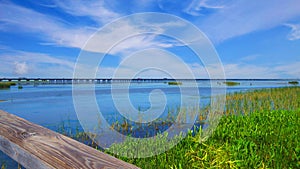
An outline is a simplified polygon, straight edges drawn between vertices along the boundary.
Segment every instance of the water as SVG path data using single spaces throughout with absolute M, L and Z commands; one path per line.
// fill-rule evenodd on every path
M 67 123 L 74 128 L 80 128 L 80 124 L 77 118 L 77 115 L 74 108 L 72 94 L 72 85 L 40 85 L 36 86 L 30 85 L 24 85 L 21 91 L 16 85 L 7 90 L 0 90 L 0 109 L 16 115 L 34 123 L 41 125 L 55 131 L 57 131 L 59 127 L 57 127 L 63 123 Z M 180 87 L 188 87 L 184 81 L 182 86 L 173 86 L 166 83 L 139 83 L 131 84 L 128 90 L 129 95 L 126 95 L 127 91 L 123 84 L 116 84 L 116 101 L 124 111 L 129 110 L 130 104 L 137 110 L 142 112 L 148 110 L 152 107 L 154 111 L 160 109 L 160 105 L 164 100 L 166 105 L 163 111 L 164 113 L 160 114 L 160 118 L 166 117 L 166 111 L 175 110 L 180 106 L 182 99 L 188 102 L 193 101 L 195 93 L 193 89 L 187 89 L 184 94 L 180 94 Z M 115 105 L 111 90 L 110 84 L 96 84 L 95 89 L 96 101 L 102 114 L 109 123 L 111 123 L 122 118 Z M 245 91 L 253 89 L 290 86 L 287 80 L 238 80 L 241 85 L 227 87 L 226 93 L 241 91 Z M 210 86 L 212 83 L 216 88 L 223 89 L 225 86 L 218 81 L 213 81 L 203 80 L 197 82 L 199 86 L 198 90 L 200 94 L 200 100 L 199 104 L 202 108 L 210 102 L 211 91 Z M 80 94 L 83 95 L 91 93 L 83 87 L 83 89 Z M 15 169 L 16 164 L 9 162 L 6 165 L 13 165 Z M 8 159 L 0 153 L 1 154 L 0 159 Z M 131 104 L 122 101 L 129 99 Z M 149 94 L 154 91 L 154 94 L 149 98 Z M 150 102 L 152 96 L 152 103 Z

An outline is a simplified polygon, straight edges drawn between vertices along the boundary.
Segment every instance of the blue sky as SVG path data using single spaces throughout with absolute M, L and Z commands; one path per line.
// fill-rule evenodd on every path
M 189 1 L 175 0 L 105 0 L 101 1 L 49 0 L 30 1 L 24 0 L 0 0 L 0 77 L 72 77 L 75 63 L 87 40 L 101 27 L 123 16 L 136 13 L 147 12 L 156 12 L 172 14 L 188 21 L 195 25 L 210 39 L 215 47 L 224 66 L 226 78 L 300 78 L 300 2 L 296 0 L 268 0 L 264 1 L 258 0 L 214 0 L 193 0 Z M 206 78 L 205 67 L 196 61 L 193 54 L 180 45 L 175 45 L 171 41 L 159 36 L 140 35 L 122 44 L 113 52 L 108 54 L 101 64 L 97 77 L 110 77 L 120 62 L 133 51 L 133 47 L 135 51 L 150 48 L 158 48 L 169 51 L 179 56 L 192 68 L 197 78 Z M 154 71 L 149 71 L 140 77 L 162 77 Z M 123 31 L 133 30 L 132 25 L 124 23 L 122 27 Z M 149 61 L 158 58 L 158 56 L 149 56 Z M 163 63 L 169 60 L 162 60 Z

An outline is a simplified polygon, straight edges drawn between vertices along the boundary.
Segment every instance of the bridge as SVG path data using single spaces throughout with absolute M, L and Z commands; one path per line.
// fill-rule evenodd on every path
M 105 78 L 97 78 L 93 79 L 87 78 L 75 78 L 77 79 L 69 78 L 0 78 L 0 82 L 14 82 L 22 84 L 94 84 L 116 83 L 161 83 L 173 81 L 194 81 L 195 79 L 179 79 L 161 78 L 154 78 L 148 79 L 144 78 L 128 79 Z M 197 79 L 195 80 L 210 80 L 208 79 Z

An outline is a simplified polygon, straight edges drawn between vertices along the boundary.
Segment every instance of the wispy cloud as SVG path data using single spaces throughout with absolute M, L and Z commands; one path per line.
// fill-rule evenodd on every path
M 287 26 L 291 28 L 291 32 L 288 34 L 287 38 L 290 40 L 296 40 L 300 39 L 300 24 L 284 24 Z
M 256 54 L 252 54 L 254 55 L 249 55 L 241 58 L 240 60 L 244 62 L 252 61 L 255 60 L 260 56 L 262 55 Z
M 15 4 L 2 2 L 0 6 L 1 15 L 0 16 L 0 22 L 4 23 L 0 25 L 0 31 L 13 32 L 20 32 L 32 33 L 32 36 L 37 36 L 37 37 L 60 46 L 74 47 L 81 48 L 89 37 L 95 31 L 87 27 L 72 27 L 69 25 L 67 25 L 58 18 L 47 15 L 42 14 L 33 10 L 16 5 Z
M 15 62 L 15 71 L 14 72 L 18 75 L 23 75 L 28 73 L 28 66 L 26 62 Z
M 259 78 L 300 78 L 300 70 L 297 68 L 300 66 L 300 62 L 297 62 L 293 63 L 289 63 L 274 65 L 273 66 L 246 64 L 224 64 L 225 74 L 226 74 L 226 78 L 242 78 L 240 79 L 247 78 L 254 78 L 252 79 Z
M 88 51 L 104 53 L 125 55 L 133 52 L 138 50 L 142 50 L 148 48 L 168 48 L 176 46 L 182 46 L 183 44 L 177 40 L 171 39 L 162 36 L 160 35 L 165 35 L 167 31 L 186 28 L 184 24 L 175 20 L 163 22 L 159 19 L 149 18 L 150 15 L 143 17 L 145 15 L 138 15 L 136 16 L 129 17 L 122 20 L 117 20 L 116 22 L 112 23 L 106 27 L 104 27 L 90 38 L 84 49 L 84 50 Z M 191 40 L 195 40 L 198 37 L 194 37 L 189 34 Z M 182 34 L 182 32 L 177 32 L 178 34 Z M 153 21 L 149 21 L 149 19 Z
M 297 63 L 282 64 L 270 67 L 269 66 L 249 64 L 238 64 L 232 63 L 223 65 L 224 69 L 225 77 L 228 78 L 234 78 L 245 79 L 245 78 L 260 79 L 258 78 L 265 79 L 286 78 L 299 79 L 300 77 L 300 72 L 298 68 L 300 66 L 300 62 L 295 62 Z M 115 77 L 114 74 L 117 68 L 120 73 L 119 77 L 127 78 L 125 77 L 131 78 L 130 75 L 139 72 L 136 77 L 147 78 L 160 78 L 171 77 L 163 71 L 151 68 L 143 72 L 133 66 L 134 67 L 118 67 L 120 68 L 112 67 L 103 67 L 99 68 L 98 72 L 97 77 L 109 77 L 107 78 Z M 217 75 L 221 75 L 222 73 L 219 68 L 218 70 L 212 67 L 206 67 L 197 63 L 192 64 L 185 64 L 189 67 L 195 78 L 219 78 L 222 76 L 216 76 Z M 183 72 L 178 69 L 169 68 L 174 76 L 175 74 L 177 78 L 182 78 L 191 77 L 189 73 Z M 213 74 L 214 76 L 209 76 L 209 74 Z M 174 63 L 172 60 L 170 63 Z
M 191 15 L 196 16 L 202 15 L 205 13 L 201 12 L 206 9 L 221 9 L 225 7 L 222 5 L 222 1 L 217 1 L 217 3 L 216 5 L 216 1 L 206 0 L 194 0 L 184 9 L 184 13 L 185 12 Z
M 282 77 L 289 77 L 296 78 L 300 79 L 300 71 L 299 66 L 300 68 L 300 62 L 295 62 L 293 63 L 281 65 L 275 66 L 271 69 L 274 69 L 274 71 L 279 72 L 284 76 L 280 76 Z
M 218 43 L 231 38 L 247 34 L 252 32 L 269 29 L 274 27 L 279 26 L 296 17 L 300 15 L 300 7 L 297 0 L 289 0 L 283 1 L 279 0 L 269 1 L 251 0 L 253 1 L 242 0 L 231 4 L 232 5 L 227 4 L 227 6 L 203 20 L 198 20 L 199 27 L 216 43 Z
M 10 51 L 4 54 L 0 54 L 1 59 L 0 66 L 0 76 L 8 76 L 8 77 L 25 75 L 29 76 L 40 77 L 72 77 L 74 66 L 74 62 L 69 60 L 61 59 L 55 57 L 40 53 L 23 52 L 17 51 Z
M 64 23 L 60 18 L 58 18 L 40 13 L 28 8 L 22 7 L 12 3 L 2 3 L 0 6 L 0 11 L 4 11 L 0 16 L 0 21 L 4 23 L 0 27 L 1 31 L 32 33 L 32 35 L 42 39 L 41 45 L 52 45 L 70 47 L 83 48 L 89 39 L 97 30 L 96 28 L 86 27 L 78 25 L 72 25 Z M 94 36 L 101 36 L 95 40 L 100 40 L 90 47 L 86 47 L 83 49 L 88 50 L 106 53 L 108 51 L 100 49 L 107 49 L 106 45 L 114 48 L 109 52 L 112 54 L 123 52 L 124 53 L 137 49 L 143 49 L 149 47 L 170 47 L 177 44 L 176 42 L 166 41 L 160 41 L 155 38 L 159 35 L 142 34 L 124 39 L 118 45 L 114 47 L 114 45 L 115 40 L 122 40 L 123 35 L 134 35 L 146 28 L 140 28 L 144 25 L 136 25 L 126 21 L 121 23 L 117 26 L 110 29 L 107 33 Z M 100 22 L 104 22 L 110 20 L 119 16 L 119 14 L 112 12 L 105 8 L 102 1 L 94 1 L 90 3 L 85 3 L 81 1 L 56 1 L 58 7 L 75 16 L 87 16 L 95 20 L 101 24 Z M 166 27 L 176 26 L 176 23 L 167 22 L 169 23 L 162 23 L 158 26 L 155 27 L 160 30 L 155 31 L 158 33 L 163 32 Z M 34 18 L 34 24 L 32 24 L 32 18 Z
M 115 19 L 121 16 L 119 15 L 121 14 L 112 11 L 112 10 L 107 8 L 105 4 L 105 1 L 83 1 L 65 0 L 63 1 L 59 0 L 55 0 L 55 4 L 64 11 L 74 16 L 86 16 L 90 17 L 96 21 L 99 25 L 99 26 L 104 23 L 110 22 Z

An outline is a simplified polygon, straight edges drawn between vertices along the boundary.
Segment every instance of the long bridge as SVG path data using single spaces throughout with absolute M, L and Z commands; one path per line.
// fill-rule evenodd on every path
M 41 84 L 90 84 L 115 83 L 161 83 L 173 81 L 179 80 L 177 81 L 193 81 L 196 79 L 182 79 L 154 78 L 148 79 L 144 78 L 128 79 L 105 78 L 97 78 L 93 79 L 89 78 L 62 78 L 0 78 L 0 82 L 13 82 L 25 84 L 30 84 L 34 83 Z M 208 79 L 200 79 L 203 80 L 210 80 Z
M 161 78 L 137 78 L 133 79 L 117 78 L 69 78 L 27 78 L 23 77 L 17 78 L 1 78 L 0 76 L 0 82 L 15 82 L 21 84 L 93 84 L 118 83 L 163 83 L 173 81 L 179 81 L 183 82 L 194 81 L 208 81 L 212 80 L 221 81 L 227 80 L 225 81 L 242 81 L 240 80 L 247 81 L 272 81 L 293 80 L 300 81 L 300 79 L 181 79 Z

